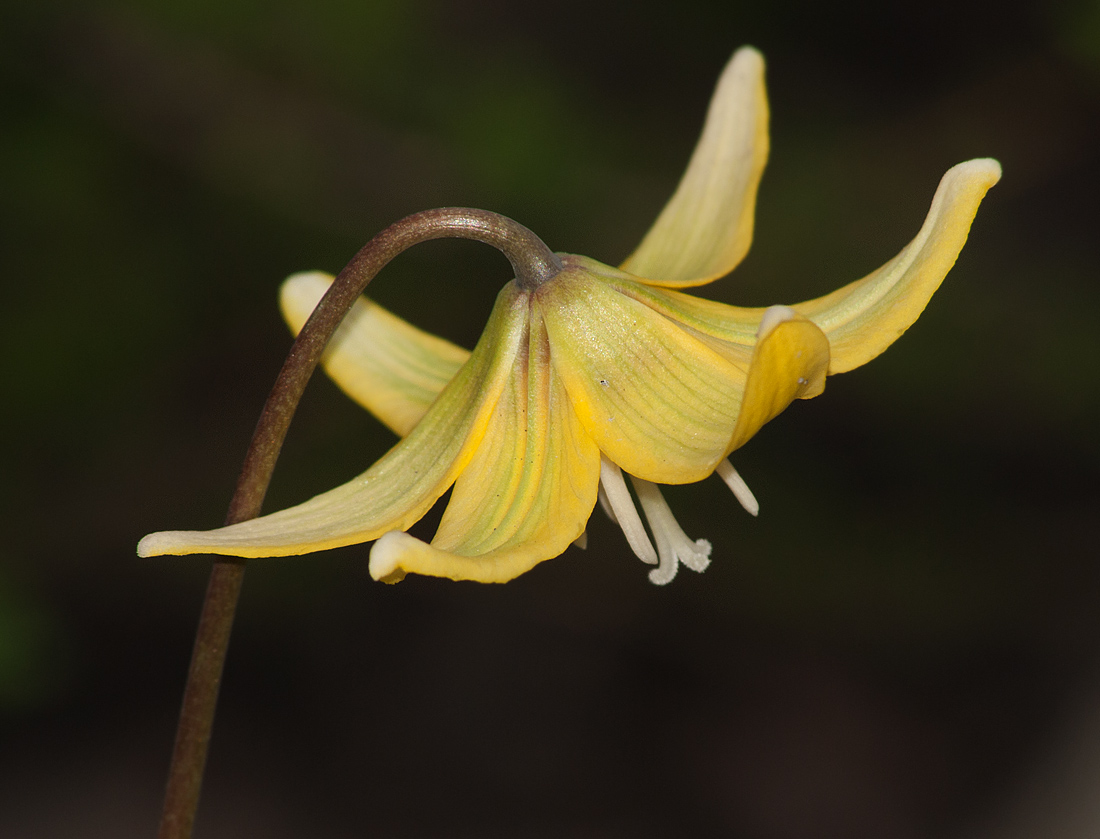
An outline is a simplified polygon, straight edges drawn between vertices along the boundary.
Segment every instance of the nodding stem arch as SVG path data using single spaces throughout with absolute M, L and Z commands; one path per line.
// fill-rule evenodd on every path
M 484 242 L 502 251 L 512 264 L 519 287 L 531 292 L 563 269 L 560 261 L 534 233 L 511 219 L 482 209 L 440 208 L 412 214 L 386 228 L 360 249 L 338 276 L 302 328 L 287 357 L 262 412 L 248 450 L 227 515 L 226 524 L 242 522 L 258 516 L 293 414 L 329 340 L 366 286 L 389 261 L 409 247 L 425 241 L 444 238 L 463 238 Z M 190 839 L 197 808 L 222 673 L 246 563 L 234 557 L 218 557 L 214 562 L 201 613 L 179 719 L 158 839 Z

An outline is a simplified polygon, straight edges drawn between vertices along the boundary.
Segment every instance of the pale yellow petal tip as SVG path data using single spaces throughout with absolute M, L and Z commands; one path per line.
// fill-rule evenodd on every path
M 723 75 L 736 67 L 738 71 L 759 74 L 763 72 L 765 64 L 763 54 L 754 47 L 746 45 L 736 50 L 728 63 Z
M 797 312 L 790 307 L 782 305 L 773 305 L 765 310 L 757 331 L 757 339 L 760 341 L 767 337 L 779 324 L 799 318 Z
M 377 581 L 396 584 L 408 574 L 414 574 L 447 578 L 452 580 L 485 583 L 505 583 L 528 571 L 539 562 L 563 551 L 568 544 L 533 556 L 530 551 L 519 551 L 507 548 L 476 555 L 464 555 L 441 549 L 400 531 L 390 531 L 381 536 L 371 548 L 368 573 Z
M 962 176 L 969 180 L 977 181 L 981 186 L 987 189 L 998 183 L 1002 175 L 1002 166 L 995 158 L 980 158 L 963 162 L 949 169 L 945 176 L 957 177 Z
M 735 51 L 723 69 L 718 79 L 712 99 L 734 98 L 739 92 L 752 89 L 756 85 L 762 84 L 765 68 L 764 56 L 752 46 L 744 46 Z
M 292 274 L 283 282 L 279 294 L 279 304 L 284 317 L 296 333 L 309 316 L 333 281 L 333 275 L 320 271 L 306 271 Z
M 374 580 L 391 584 L 399 582 L 406 576 L 406 570 L 401 567 L 401 562 L 410 547 L 409 542 L 422 545 L 423 543 L 403 532 L 391 531 L 380 537 L 371 548 L 369 563 L 369 573 Z
M 334 278 L 332 274 L 318 270 L 296 272 L 288 276 L 281 286 L 281 294 L 286 294 L 294 290 L 326 288 L 330 285 Z
M 137 548 L 137 555 L 142 558 L 169 555 L 184 555 L 194 553 L 203 552 L 202 548 L 196 548 L 189 543 L 193 540 L 186 538 L 196 535 L 192 532 L 186 531 L 163 531 L 146 535 L 139 542 Z
M 137 546 L 137 556 L 144 558 L 160 556 L 215 555 L 252 559 L 256 558 L 294 555 L 339 546 L 339 544 L 320 543 L 312 544 L 304 543 L 284 545 L 262 543 L 256 544 L 247 538 L 233 538 L 234 531 L 251 523 L 247 523 L 205 531 L 164 531 L 146 535 Z
M 400 582 L 408 573 L 479 582 L 506 582 L 523 571 L 498 577 L 492 562 L 480 562 L 478 558 L 457 555 L 437 548 L 402 531 L 391 531 L 382 535 L 371 548 L 368 571 L 374 580 L 390 584 Z

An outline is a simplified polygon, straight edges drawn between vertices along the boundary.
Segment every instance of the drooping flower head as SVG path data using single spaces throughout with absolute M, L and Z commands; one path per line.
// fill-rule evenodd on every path
M 141 556 L 200 553 L 253 557 L 299 554 L 373 540 L 369 570 L 376 579 L 396 582 L 410 572 L 486 582 L 506 582 L 585 539 L 585 526 L 597 502 L 620 524 L 635 554 L 655 567 L 649 576 L 657 584 L 671 581 L 680 563 L 700 572 L 709 564 L 710 544 L 683 534 L 657 485 L 696 482 L 716 472 L 754 515 L 756 501 L 727 458 L 795 399 L 819 395 L 828 374 L 846 372 L 878 356 L 915 321 L 958 257 L 981 199 L 1000 176 L 1000 164 L 987 158 L 959 164 L 945 173 L 917 237 L 882 268 L 824 297 L 790 306 L 739 308 L 685 294 L 677 289 L 703 285 L 732 271 L 751 243 L 756 193 L 768 153 L 768 115 L 761 55 L 747 47 L 735 53 L 719 81 L 699 143 L 675 193 L 637 249 L 618 269 L 581 256 L 560 254 L 562 270 L 538 286 L 512 281 L 500 293 L 484 333 L 472 353 L 421 331 L 362 297 L 329 344 L 324 367 L 342 388 L 402 437 L 390 451 L 356 479 L 297 506 L 217 530 L 151 533 L 138 545 Z M 333 278 L 317 272 L 288 278 L 282 292 L 282 309 L 293 330 L 299 330 Z M 452 496 L 430 545 L 405 533 L 453 486 Z M 640 518 L 623 474 L 628 474 L 654 540 Z

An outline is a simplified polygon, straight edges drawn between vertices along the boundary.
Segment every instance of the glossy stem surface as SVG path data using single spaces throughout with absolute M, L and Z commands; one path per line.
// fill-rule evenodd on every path
M 512 264 L 519 286 L 531 291 L 561 270 L 561 262 L 532 231 L 507 218 L 487 211 L 463 208 L 442 208 L 415 213 L 389 226 L 364 246 L 338 275 L 301 330 L 290 351 L 259 418 L 229 509 L 225 524 L 238 523 L 258 516 L 293 414 L 329 340 L 367 284 L 394 257 L 414 244 L 438 238 L 465 238 L 484 242 L 502 251 Z M 171 763 L 159 839 L 191 839 L 224 664 L 245 567 L 244 559 L 217 557 L 214 562 L 196 634 Z

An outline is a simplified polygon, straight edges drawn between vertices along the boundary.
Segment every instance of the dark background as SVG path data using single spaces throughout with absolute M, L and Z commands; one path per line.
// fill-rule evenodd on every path
M 712 568 L 653 588 L 616 528 L 596 513 L 587 552 L 572 550 L 502 588 L 418 578 L 387 588 L 368 579 L 365 546 L 250 566 L 228 665 L 196 836 L 293 837 L 1084 837 L 1100 835 L 1100 573 L 1096 559 L 1100 385 L 1097 187 L 1100 183 L 1100 6 L 1095 2 L 581 2 L 298 2 L 5 0 L 0 8 L 0 386 L 0 833 L 6 837 L 152 837 L 208 559 L 136 559 L 133 546 L 147 531 L 219 525 L 259 408 L 290 343 L 274 301 L 283 276 L 309 267 L 336 271 L 374 232 L 411 211 L 442 205 L 485 206 L 530 225 L 553 248 L 618 263 L 648 228 L 685 166 L 716 77 L 734 48 L 751 42 L 767 57 L 773 143 L 750 257 L 703 294 L 749 306 L 795 301 L 826 292 L 885 263 L 917 232 L 941 173 L 968 157 L 999 157 L 1005 180 L 989 194 L 958 264 L 917 325 L 888 354 L 775 420 L 734 459 L 763 505 L 758 521 L 743 513 L 716 479 L 666 492 L 688 534 L 714 542 Z M 483 245 L 429 243 L 395 261 L 371 294 L 419 324 L 472 346 L 508 266 Z M 320 377 L 309 389 L 268 498 L 272 510 L 358 474 L 393 442 L 375 421 Z

